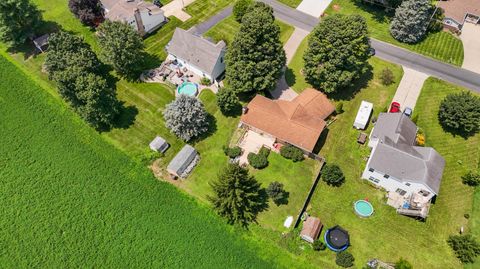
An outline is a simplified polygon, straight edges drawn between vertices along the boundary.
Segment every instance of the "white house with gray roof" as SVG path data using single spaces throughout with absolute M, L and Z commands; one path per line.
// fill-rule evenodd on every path
M 128 24 L 143 36 L 146 34 L 151 33 L 163 25 L 167 20 L 164 14 L 164 11 L 157 6 L 149 2 L 145 2 L 140 0 L 101 0 L 101 2 L 105 12 L 105 18 L 114 21 L 120 21 Z
M 372 149 L 371 154 L 361 177 L 391 193 L 401 204 L 390 204 L 405 210 L 418 209 L 422 209 L 428 205 L 430 200 L 439 193 L 445 161 L 443 157 L 434 149 L 430 147 L 422 147 L 416 146 L 416 142 L 417 126 L 412 122 L 410 118 L 401 113 L 381 113 L 370 135 L 370 140 L 368 144 Z M 423 213 L 418 216 L 426 215 L 427 211 Z
M 173 37 L 166 47 L 168 55 L 167 60 L 176 60 L 180 66 L 184 67 L 201 77 L 205 77 L 212 81 L 212 82 L 217 80 L 219 76 L 223 74 L 225 70 L 225 64 L 224 59 L 226 51 L 226 45 L 224 41 L 221 41 L 216 44 L 196 34 L 195 33 L 194 29 L 186 30 L 180 28 L 176 28 Z

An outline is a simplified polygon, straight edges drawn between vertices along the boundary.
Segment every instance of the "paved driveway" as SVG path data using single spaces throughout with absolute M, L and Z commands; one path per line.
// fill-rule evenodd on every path
M 196 0 L 173 0 L 173 1 L 167 4 L 161 8 L 165 13 L 166 18 L 167 17 L 174 16 L 181 20 L 181 21 L 185 21 L 192 17 L 181 9 L 185 7 L 190 4 L 194 2 Z
M 328 7 L 332 1 L 333 0 L 303 0 L 296 9 L 298 10 L 315 17 L 320 17 Z
M 414 110 L 415 105 L 425 81 L 429 76 L 426 74 L 409 68 L 403 67 L 404 74 L 395 94 L 393 101 L 400 103 L 402 112 L 407 106 Z
M 475 24 L 465 22 L 462 31 L 461 37 L 464 48 L 464 60 L 462 68 L 478 73 L 480 73 L 480 25 L 473 25 Z

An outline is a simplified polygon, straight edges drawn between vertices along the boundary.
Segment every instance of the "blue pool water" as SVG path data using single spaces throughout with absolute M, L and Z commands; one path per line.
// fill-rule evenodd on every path
M 368 217 L 372 215 L 374 210 L 373 211 L 373 206 L 367 201 L 363 200 L 359 200 L 355 202 L 354 207 L 355 211 L 359 216 L 364 217 Z
M 184 94 L 195 97 L 197 94 L 197 86 L 195 83 L 189 82 L 185 82 L 178 86 L 177 90 L 178 94 Z

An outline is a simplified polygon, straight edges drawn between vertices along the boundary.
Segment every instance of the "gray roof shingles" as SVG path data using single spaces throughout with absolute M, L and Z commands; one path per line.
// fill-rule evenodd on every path
M 191 64 L 207 74 L 211 75 L 213 72 L 219 58 L 227 46 L 222 40 L 216 44 L 193 33 L 194 31 L 188 31 L 177 27 L 173 36 L 167 47 L 167 52 L 190 63 Z
M 444 158 L 434 149 L 430 147 L 422 147 L 414 146 L 416 131 L 416 125 L 406 116 L 401 113 L 381 113 L 371 135 L 379 138 L 379 142 L 370 159 L 369 166 L 374 169 L 387 174 L 400 180 L 424 184 L 428 186 L 433 191 L 438 194 L 445 164 Z
M 197 152 L 193 147 L 187 144 L 182 149 L 171 161 L 167 166 L 167 170 L 172 171 L 173 171 L 178 174 L 181 174 L 194 158 L 198 153 Z

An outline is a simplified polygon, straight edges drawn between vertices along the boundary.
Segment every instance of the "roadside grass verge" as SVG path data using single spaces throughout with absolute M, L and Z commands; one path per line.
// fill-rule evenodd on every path
M 280 2 L 284 4 L 293 8 L 295 8 L 303 1 L 301 0 L 277 0 Z
M 445 32 L 430 33 L 424 40 L 417 44 L 411 45 L 399 42 L 390 35 L 389 30 L 391 15 L 385 13 L 383 9 L 372 5 L 361 3 L 360 1 L 344 0 L 333 0 L 329 7 L 325 13 L 326 15 L 337 14 L 357 14 L 363 16 L 367 22 L 371 37 L 390 43 L 444 62 L 452 64 L 457 66 L 461 66 L 463 62 L 463 48 L 462 41 L 451 33 Z
M 236 21 L 233 15 L 226 18 L 205 33 L 205 36 L 212 38 L 216 42 L 223 40 L 228 44 L 231 44 L 234 38 L 235 34 L 239 31 L 240 27 L 240 23 Z M 280 26 L 280 41 L 284 44 L 287 42 L 294 30 L 294 27 L 278 20 L 276 20 L 276 24 Z

